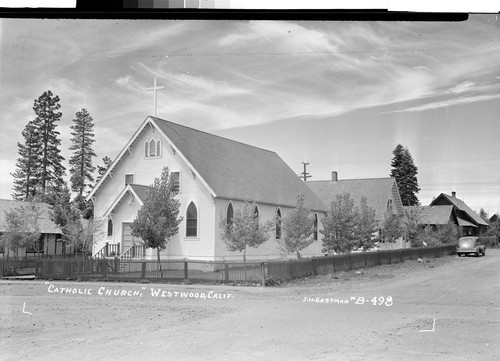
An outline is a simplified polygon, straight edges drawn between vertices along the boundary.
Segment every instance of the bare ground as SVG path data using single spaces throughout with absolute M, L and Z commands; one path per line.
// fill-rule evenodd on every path
M 91 282 L 0 281 L 0 360 L 256 360 L 261 359 L 284 360 L 496 360 L 500 358 L 499 275 L 500 250 L 487 250 L 487 257 L 447 257 L 389 265 L 298 280 L 274 287 L 259 287 Z

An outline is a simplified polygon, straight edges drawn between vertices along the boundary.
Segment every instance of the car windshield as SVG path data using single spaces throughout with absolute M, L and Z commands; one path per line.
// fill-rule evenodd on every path
M 476 244 L 476 238 L 464 238 L 466 239 L 462 239 L 458 242 L 460 243 L 460 247 L 470 248 L 470 247 L 474 248 Z

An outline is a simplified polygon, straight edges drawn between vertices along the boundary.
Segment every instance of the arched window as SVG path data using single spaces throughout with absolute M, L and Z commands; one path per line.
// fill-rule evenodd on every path
M 145 143 L 145 157 L 148 157 L 149 155 L 149 143 L 147 140 Z
M 227 221 L 227 225 L 229 225 L 233 223 L 234 212 L 233 207 L 231 202 L 228 204 L 226 218 Z
M 158 158 L 161 154 L 161 141 L 159 140 L 157 140 L 156 145 L 156 156 L 158 156 Z
M 192 201 L 187 208 L 186 217 L 186 237 L 197 237 L 197 236 L 198 214 L 196 206 Z
M 111 218 L 108 219 L 107 230 L 107 236 L 110 237 L 113 235 L 113 222 Z
M 281 212 L 279 208 L 278 207 L 276 214 L 276 239 L 281 239 Z
M 313 240 L 318 240 L 318 219 L 317 214 L 314 214 L 313 234 Z
M 153 138 L 150 142 L 149 147 L 150 153 L 149 151 L 149 156 L 152 157 L 156 156 L 156 142 Z
M 257 206 L 255 206 L 254 211 L 254 218 L 256 219 L 257 223 L 256 227 L 259 228 L 259 211 Z

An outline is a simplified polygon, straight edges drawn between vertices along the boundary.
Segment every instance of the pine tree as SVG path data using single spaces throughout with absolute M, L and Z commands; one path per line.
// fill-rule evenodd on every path
M 97 165 L 98 174 L 98 177 L 96 181 L 96 183 L 98 182 L 105 173 L 112 163 L 112 159 L 107 156 L 103 157 L 102 159 L 104 166 Z
M 300 193 L 297 197 L 297 203 L 295 208 L 291 210 L 283 220 L 283 230 L 281 239 L 277 239 L 277 243 L 281 243 L 281 248 L 288 254 L 295 252 L 297 254 L 297 258 L 301 258 L 300 251 L 309 246 L 313 241 L 313 236 L 314 216 L 309 209 L 304 206 L 304 195 Z
M 72 191 L 79 193 L 79 197 L 82 198 L 85 187 L 95 180 L 92 175 L 96 168 L 93 164 L 92 158 L 97 156 L 92 148 L 92 144 L 94 141 L 93 119 L 86 109 L 82 109 L 81 111 L 76 113 L 76 118 L 72 120 L 75 124 L 71 126 L 72 144 L 69 149 L 74 151 L 72 156 L 69 160 L 71 179 L 70 177 Z
M 356 246 L 356 236 L 355 231 L 357 215 L 357 211 L 354 206 L 354 202 L 349 193 L 344 193 L 340 195 L 337 195 L 335 200 L 331 202 L 330 209 L 327 213 L 327 216 L 322 220 L 323 228 L 320 232 L 325 236 L 322 239 L 325 253 L 333 250 L 337 254 L 350 253 Z
M 29 122 L 21 133 L 25 139 L 24 144 L 18 143 L 19 158 L 17 160 L 15 172 L 11 174 L 14 178 L 14 185 L 13 189 L 14 193 L 12 195 L 14 199 L 27 201 L 36 195 L 39 170 L 40 166 L 39 158 L 40 150 L 40 138 L 36 128 L 32 122 Z
M 366 251 L 370 249 L 375 247 L 375 244 L 378 240 L 378 238 L 374 236 L 378 229 L 379 223 L 376 219 L 376 212 L 374 208 L 369 206 L 367 200 L 366 196 L 362 196 L 360 202 L 360 206 L 357 213 L 357 219 L 356 223 L 355 232 L 357 239 L 358 243 L 358 247 Z
M 419 201 L 416 194 L 420 191 L 418 184 L 417 177 L 418 169 L 414 163 L 413 159 L 407 147 L 404 147 L 399 143 L 393 151 L 394 156 L 390 165 L 394 168 L 391 171 L 390 176 L 395 178 L 398 186 L 403 205 L 406 206 L 411 206 L 418 205 Z
M 63 177 L 65 173 L 65 167 L 61 164 L 64 159 L 60 154 L 59 147 L 61 143 L 59 137 L 60 133 L 56 130 L 57 122 L 61 119 L 62 113 L 57 111 L 60 107 L 58 95 L 53 95 L 51 91 L 47 89 L 39 98 L 35 100 L 33 110 L 35 111 L 36 117 L 33 124 L 36 128 L 40 138 L 40 152 L 39 156 L 40 164 L 40 168 L 38 180 L 38 184 L 40 188 L 40 193 L 44 196 L 50 187 L 59 188 L 63 182 Z

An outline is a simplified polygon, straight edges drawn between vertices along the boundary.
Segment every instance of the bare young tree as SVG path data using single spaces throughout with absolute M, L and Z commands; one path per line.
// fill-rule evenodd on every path
M 243 252 L 243 256 L 245 277 L 246 282 L 246 252 L 248 247 L 256 248 L 268 240 L 275 224 L 271 222 L 260 223 L 260 215 L 256 211 L 256 203 L 246 200 L 242 207 L 235 209 L 232 219 L 228 221 L 222 214 L 219 225 L 221 232 L 221 236 L 228 250 L 232 252 L 236 251 Z

